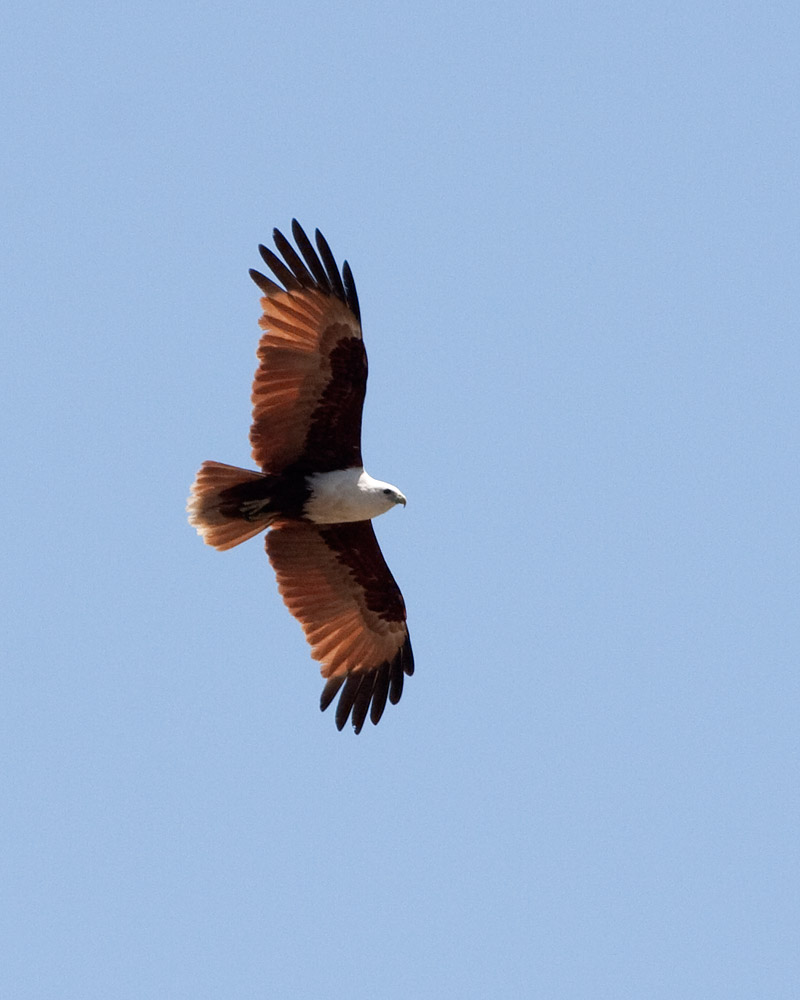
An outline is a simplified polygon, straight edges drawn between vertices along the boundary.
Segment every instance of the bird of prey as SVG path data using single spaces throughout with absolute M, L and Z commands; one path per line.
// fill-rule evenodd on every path
M 202 464 L 193 483 L 187 507 L 190 522 L 208 545 L 224 551 L 267 529 L 266 548 L 284 603 L 301 624 L 325 680 L 319 707 L 324 711 L 341 691 L 334 718 L 340 731 L 350 719 L 357 734 L 368 716 L 377 725 L 388 700 L 395 705 L 402 695 L 404 676 L 413 674 L 414 665 L 403 598 L 379 548 L 370 520 L 407 500 L 397 487 L 372 478 L 364 469 L 361 451 L 361 423 L 367 376 L 367 360 L 362 338 L 359 303 L 350 267 L 345 260 L 341 273 L 326 240 L 317 229 L 314 245 L 295 219 L 291 228 L 297 248 L 277 229 L 272 233 L 280 257 L 263 245 L 258 250 L 277 282 L 257 271 L 249 273 L 263 294 L 258 364 L 252 390 L 253 420 L 250 431 L 253 458 L 260 472 L 209 461 Z

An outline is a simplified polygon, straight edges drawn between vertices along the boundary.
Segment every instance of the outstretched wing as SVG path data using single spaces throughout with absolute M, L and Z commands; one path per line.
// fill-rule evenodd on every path
M 402 595 L 383 557 L 370 521 L 318 526 L 306 522 L 278 522 L 266 536 L 266 550 L 277 576 L 279 590 L 289 610 L 301 623 L 315 659 L 321 661 L 321 674 L 328 680 L 321 697 L 321 709 L 325 711 L 343 686 L 336 712 L 336 727 L 341 730 L 351 714 L 355 732 L 360 732 L 368 713 L 374 725 L 378 723 L 388 698 L 395 705 L 402 694 L 404 675 L 412 675 L 414 666 Z
M 258 247 L 264 260 L 281 285 L 253 269 L 249 272 L 263 293 L 260 326 L 265 330 L 258 347 L 259 366 L 252 389 L 253 419 L 250 434 L 253 458 L 267 472 L 278 472 L 291 465 L 317 472 L 362 465 L 360 440 L 362 411 L 367 379 L 367 362 L 362 340 L 359 306 L 353 276 L 346 261 L 341 274 L 324 236 L 316 230 L 316 250 L 295 219 L 291 226 L 299 254 L 279 230 L 273 230 L 274 242 L 283 259 L 264 246 Z

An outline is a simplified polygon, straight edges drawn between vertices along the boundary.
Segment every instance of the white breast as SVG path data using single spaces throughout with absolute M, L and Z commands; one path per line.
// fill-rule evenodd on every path
M 396 503 L 397 490 L 389 484 L 374 479 L 366 473 L 361 466 L 349 469 L 315 474 L 306 479 L 312 495 L 304 507 L 305 516 L 315 523 L 340 523 L 371 519 L 391 509 Z

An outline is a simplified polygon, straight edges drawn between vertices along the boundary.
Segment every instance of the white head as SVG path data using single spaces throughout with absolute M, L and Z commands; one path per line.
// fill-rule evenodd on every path
M 369 519 L 379 516 L 399 504 L 406 505 L 406 497 L 395 487 L 388 483 L 374 479 L 360 467 L 315 474 L 308 479 L 311 490 L 311 496 L 305 507 L 305 515 L 312 521 L 318 523 L 342 523 Z
M 375 503 L 376 507 L 380 504 L 380 509 L 377 513 L 384 513 L 399 504 L 406 505 L 406 498 L 402 492 L 394 486 L 388 483 L 373 479 L 369 474 L 363 471 L 358 481 L 358 487 L 361 492 L 369 496 Z

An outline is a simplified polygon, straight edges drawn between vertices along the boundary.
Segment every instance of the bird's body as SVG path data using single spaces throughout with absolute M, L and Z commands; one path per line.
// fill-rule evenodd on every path
M 268 528 L 267 548 L 285 603 L 302 625 L 327 681 L 320 704 L 324 710 L 343 687 L 335 715 L 340 730 L 350 716 L 357 733 L 369 713 L 374 724 L 380 719 L 387 698 L 395 704 L 402 692 L 403 676 L 414 672 L 403 598 L 381 554 L 370 520 L 407 500 L 396 487 L 372 478 L 363 468 L 359 436 L 368 365 L 361 337 L 359 306 L 352 275 L 345 261 L 341 275 L 325 239 L 316 231 L 316 251 L 296 220 L 292 230 L 303 259 L 277 229 L 273 235 L 284 260 L 260 246 L 263 258 L 284 287 L 256 271 L 250 273 L 263 292 L 262 336 L 252 397 L 254 409 L 250 438 L 261 472 L 205 461 L 196 476 L 187 508 L 190 521 L 207 544 L 224 551 Z

